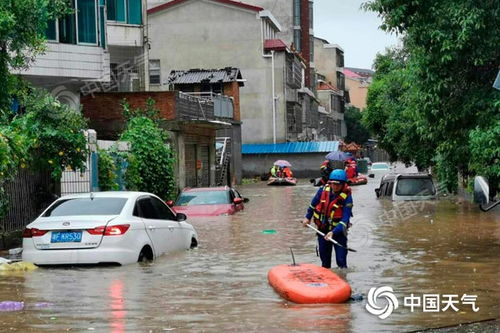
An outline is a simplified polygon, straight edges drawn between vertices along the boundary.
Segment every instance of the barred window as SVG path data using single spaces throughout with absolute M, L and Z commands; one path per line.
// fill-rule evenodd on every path
M 158 59 L 153 59 L 149 60 L 149 78 L 150 84 L 161 84 L 161 73 L 160 60 Z

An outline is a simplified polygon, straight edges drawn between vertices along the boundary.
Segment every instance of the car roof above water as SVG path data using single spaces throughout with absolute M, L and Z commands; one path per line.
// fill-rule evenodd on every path
M 226 186 L 223 186 L 219 187 L 208 187 L 190 188 L 186 188 L 182 191 L 185 192 L 194 192 L 213 191 L 226 191 L 230 189 L 230 187 Z
M 138 197 L 144 195 L 152 195 L 152 193 L 145 192 L 125 191 L 103 191 L 105 192 L 100 192 L 84 193 L 65 195 L 60 198 L 63 199 L 69 199 L 90 198 L 91 194 L 94 198 L 108 197 L 127 198 Z
M 386 174 L 382 177 L 381 182 L 387 182 L 395 180 L 397 178 L 432 178 L 431 174 L 425 173 L 388 173 L 390 174 Z

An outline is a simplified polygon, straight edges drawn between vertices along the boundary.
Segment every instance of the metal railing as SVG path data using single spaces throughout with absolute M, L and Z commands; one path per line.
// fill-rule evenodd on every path
M 193 119 L 214 120 L 218 118 L 227 118 L 232 119 L 234 115 L 234 107 L 232 98 L 219 94 L 209 92 L 195 93 L 191 92 L 187 93 L 183 92 L 178 92 L 177 104 L 178 116 L 182 119 Z

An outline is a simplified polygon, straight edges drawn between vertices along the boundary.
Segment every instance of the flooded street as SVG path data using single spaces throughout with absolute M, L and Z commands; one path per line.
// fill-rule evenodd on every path
M 316 189 L 307 180 L 301 179 L 296 187 L 267 187 L 264 182 L 237 187 L 241 194 L 250 199 L 243 211 L 233 216 L 191 220 L 199 235 L 200 245 L 195 250 L 163 256 L 151 263 L 112 267 L 46 268 L 0 276 L 0 300 L 25 301 L 24 311 L 0 312 L 0 332 L 62 332 L 66 331 L 127 332 L 330 332 L 407 331 L 451 325 L 500 317 L 500 241 L 500 212 L 497 208 L 485 214 L 472 204 L 455 199 L 442 199 L 430 202 L 396 204 L 389 201 L 377 200 L 374 192 L 379 180 L 370 179 L 368 184 L 353 188 L 354 206 L 349 246 L 359 251 L 348 255 L 349 269 L 337 272 L 350 283 L 354 294 L 363 295 L 363 301 L 334 305 L 301 305 L 290 303 L 279 297 L 267 283 L 267 272 L 273 266 L 291 262 L 290 246 L 298 262 L 321 264 L 315 250 L 316 242 L 314 233 L 299 224 Z M 403 305 L 403 297 L 412 295 L 434 294 L 477 295 L 478 312 L 473 311 L 471 305 L 457 304 L 458 311 L 423 312 L 420 306 L 413 311 Z M 399 301 L 399 308 L 384 321 L 369 313 L 365 308 L 370 287 L 391 286 Z

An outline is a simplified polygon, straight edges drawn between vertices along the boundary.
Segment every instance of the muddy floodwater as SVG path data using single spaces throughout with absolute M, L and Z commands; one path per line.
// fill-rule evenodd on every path
M 241 194 L 250 199 L 243 211 L 234 216 L 190 220 L 198 232 L 200 243 L 198 249 L 162 256 L 153 262 L 119 267 L 86 267 L 40 268 L 34 271 L 0 275 L 0 301 L 24 301 L 24 310 L 0 313 L 0 332 L 188 332 L 398 332 L 445 326 L 500 317 L 500 210 L 496 208 L 487 213 L 480 212 L 476 206 L 456 198 L 443 198 L 436 201 L 413 203 L 395 203 L 376 199 L 374 191 L 379 179 L 369 179 L 369 184 L 352 188 L 355 207 L 348 243 L 358 253 L 348 253 L 348 270 L 334 270 L 348 281 L 359 300 L 337 305 L 300 305 L 284 301 L 267 283 L 267 271 L 275 265 L 291 263 L 290 246 L 293 250 L 297 262 L 321 264 L 315 250 L 316 243 L 314 234 L 299 224 L 316 189 L 307 180 L 301 179 L 296 187 L 269 187 L 263 182 L 238 187 Z M 386 319 L 380 319 L 366 310 L 369 288 L 391 286 L 399 305 Z M 405 298 L 412 295 L 414 300 L 425 295 L 438 295 L 437 304 L 428 298 L 429 305 L 439 304 L 436 312 L 423 311 L 423 304 L 412 309 L 405 305 Z M 443 310 L 445 295 L 457 295 L 455 306 Z M 378 306 L 383 308 L 387 303 L 387 298 L 378 300 Z

